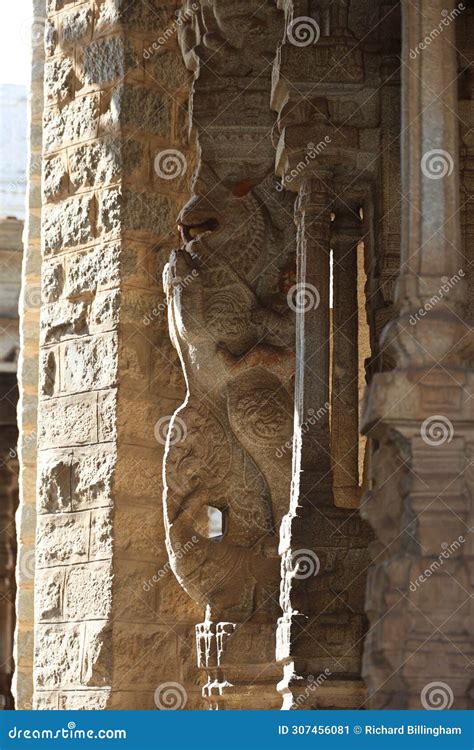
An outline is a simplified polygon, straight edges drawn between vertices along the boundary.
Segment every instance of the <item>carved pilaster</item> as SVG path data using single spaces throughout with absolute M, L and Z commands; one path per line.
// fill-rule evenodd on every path
M 272 104 L 278 115 L 276 146 L 276 170 L 285 188 L 299 193 L 296 215 L 299 301 L 297 312 L 294 448 L 291 502 L 280 533 L 280 552 L 282 556 L 281 618 L 279 622 L 277 654 L 283 673 L 279 686 L 284 709 L 331 708 L 356 708 L 364 702 L 364 687 L 360 678 L 362 646 L 366 626 L 363 603 L 369 529 L 357 514 L 337 505 L 356 505 L 359 492 L 357 484 L 357 436 L 355 428 L 357 409 L 357 338 L 348 344 L 350 351 L 344 353 L 343 330 L 351 326 L 351 313 L 357 312 L 357 272 L 352 279 L 351 294 L 344 300 L 345 267 L 352 261 L 343 250 L 355 246 L 362 233 L 359 210 L 374 174 L 376 141 L 371 130 L 378 124 L 376 109 L 358 107 L 359 96 L 370 101 L 369 88 L 364 89 L 365 73 L 363 53 L 348 28 L 348 6 L 330 8 L 305 20 L 322 34 L 305 45 L 295 44 L 297 8 L 300 13 L 301 3 L 286 3 L 287 29 L 274 66 Z M 347 363 L 346 387 L 354 374 L 356 387 L 351 390 L 352 438 L 346 465 L 341 454 L 331 455 L 341 427 L 343 389 L 330 395 L 330 371 L 336 388 L 342 388 L 340 364 L 347 353 L 352 359 Z M 340 297 L 332 334 L 329 298 L 331 247 L 335 248 L 334 263 L 338 264 L 334 289 Z M 351 479 L 341 503 L 344 486 L 341 476 L 351 462 Z M 339 227 L 331 239 L 332 216 Z M 328 64 L 344 57 L 348 65 Z
M 359 420 L 359 353 L 358 340 L 359 326 L 358 303 L 358 245 L 362 238 L 362 222 L 356 211 L 346 207 L 341 207 L 336 214 L 332 239 L 333 261 L 333 308 L 332 312 L 333 324 L 333 355 L 331 401 L 331 449 L 334 497 L 336 505 L 344 507 L 358 507 L 359 497 L 359 440 L 358 436 Z
M 195 75 L 191 100 L 193 134 L 198 140 L 199 158 L 193 182 L 193 196 L 178 217 L 184 246 L 171 257 L 163 278 L 168 297 L 170 333 L 181 359 L 188 387 L 187 399 L 174 416 L 165 456 L 165 522 L 170 560 L 181 586 L 206 610 L 206 620 L 197 626 L 198 662 L 207 675 L 204 695 L 210 708 L 275 708 L 278 702 L 274 656 L 279 584 L 278 531 L 287 508 L 291 473 L 292 381 L 294 373 L 294 314 L 286 298 L 294 279 L 294 233 L 291 196 L 277 191 L 272 173 L 273 153 L 270 136 L 274 116 L 270 111 L 271 62 L 281 30 L 282 15 L 271 2 L 202 2 L 197 12 L 190 12 L 181 33 L 182 54 Z M 173 430 L 180 432 L 182 439 L 173 441 Z M 188 552 L 182 556 L 179 552 L 187 544 Z
M 372 485 L 362 509 L 379 537 L 368 585 L 368 611 L 372 627 L 365 648 L 364 672 L 369 688 L 370 705 L 374 708 L 466 708 L 472 705 L 470 666 L 474 649 L 469 629 L 472 611 L 467 571 L 473 560 L 467 539 L 472 522 L 472 447 L 474 439 L 474 412 L 471 401 L 474 382 L 472 329 L 464 322 L 465 284 L 459 227 L 457 84 L 453 5 L 437 1 L 403 2 L 402 145 L 403 210 L 401 264 L 396 293 L 397 319 L 387 326 L 382 339 L 395 363 L 394 371 L 376 374 L 368 391 L 364 420 L 365 430 L 375 441 Z M 435 42 L 415 54 L 418 43 L 448 18 Z

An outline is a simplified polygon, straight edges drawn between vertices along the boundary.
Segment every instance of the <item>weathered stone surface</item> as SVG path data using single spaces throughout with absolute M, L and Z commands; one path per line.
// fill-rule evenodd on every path
M 59 205 L 45 207 L 43 213 L 44 250 L 46 254 L 57 252 L 65 248 L 72 247 L 90 242 L 95 238 L 94 202 L 91 196 L 72 198 Z
M 113 570 L 110 562 L 100 562 L 87 565 L 71 567 L 65 574 L 64 581 L 63 620 L 80 621 L 91 619 L 107 619 L 112 613 L 112 580 Z
M 82 338 L 78 341 L 67 341 L 61 347 L 61 366 L 60 391 L 71 393 L 96 389 L 112 387 L 116 385 L 117 371 L 117 351 L 118 343 L 116 333 L 111 333 L 89 338 Z
M 37 562 L 39 568 L 58 564 L 83 562 L 89 558 L 89 540 L 90 513 L 72 513 L 54 516 L 42 515 L 38 517 L 37 542 L 38 547 Z
M 399 8 L 361 0 L 329 5 L 320 12 L 294 0 L 199 1 L 48 0 L 44 102 L 42 106 L 42 48 L 33 48 L 28 243 L 22 304 L 21 507 L 17 694 L 20 708 L 30 707 L 26 673 L 34 674 L 37 708 L 157 709 L 156 688 L 169 682 L 183 686 L 185 708 L 353 708 L 366 706 L 360 654 L 373 706 L 418 708 L 426 681 L 449 677 L 457 708 L 472 703 L 466 667 L 473 654 L 467 629 L 469 549 L 464 540 L 433 575 L 424 575 L 450 537 L 465 538 L 472 481 L 472 350 L 463 287 L 474 289 L 471 274 L 441 296 L 430 319 L 419 311 L 471 256 L 472 100 L 467 69 L 456 81 L 454 51 L 469 60 L 472 8 L 414 58 L 409 50 L 446 16 L 440 0 L 406 2 L 401 106 Z M 364 596 L 370 535 L 357 510 L 370 468 L 373 477 L 362 508 L 377 534 L 365 605 L 373 624 L 366 638 Z M 454 433 L 442 448 L 426 444 L 420 430 L 433 413 L 448 417 Z M 446 180 L 427 177 L 423 169 L 426 142 L 448 154 Z M 370 448 L 357 438 L 359 392 L 370 382 L 365 421 Z M 400 110 L 406 120 L 408 167 L 400 190 Z M 3 326 L 4 366 L 13 366 L 11 318 Z M 397 318 L 380 340 L 381 328 L 394 317 L 395 278 L 399 269 Z M 427 64 L 440 42 L 446 66 Z M 460 98 L 460 150 L 456 142 L 456 96 Z M 35 0 L 35 18 L 44 19 L 43 0 Z M 401 217 L 411 236 L 400 240 Z M 459 204 L 458 160 L 463 174 Z M 407 310 L 421 319 L 406 322 Z M 455 226 L 459 212 L 463 239 Z
M 163 93 L 159 93 L 148 87 L 126 84 L 116 88 L 112 95 L 109 111 L 104 119 L 104 126 L 110 128 L 115 126 L 120 122 L 122 126 L 133 128 L 134 134 L 138 131 L 148 131 L 154 134 L 165 136 L 169 131 L 171 121 L 169 101 Z
M 91 8 L 86 6 L 77 8 L 62 14 L 61 19 L 61 42 L 63 47 L 71 46 L 80 42 L 87 42 L 91 31 L 91 26 L 93 14 Z
M 62 105 L 73 97 L 74 90 L 74 85 L 75 81 L 73 61 L 66 57 L 64 58 L 56 58 L 46 63 L 45 68 L 45 93 L 48 103 Z
M 67 294 L 72 297 L 89 294 L 99 289 L 117 286 L 119 282 L 120 258 L 120 246 L 116 244 L 109 244 L 105 245 L 99 245 L 85 252 L 68 256 L 66 263 Z
M 73 687 L 81 684 L 81 646 L 82 634 L 80 626 L 73 624 L 69 625 L 38 625 L 36 629 L 35 661 L 36 665 L 36 681 L 39 688 L 52 690 L 62 687 Z
M 64 197 L 67 193 L 68 185 L 68 180 L 67 167 L 63 156 L 60 155 L 43 161 L 43 165 L 42 186 L 43 196 L 46 201 L 60 197 Z
M 131 48 L 122 37 L 110 37 L 105 39 L 101 39 L 91 44 L 85 48 L 83 65 L 84 69 L 84 77 L 85 83 L 89 85 L 94 84 L 99 86 L 112 80 L 123 77 L 127 68 L 131 66 L 134 62 Z
M 59 111 L 53 108 L 46 111 L 44 117 L 43 137 L 45 153 L 49 153 L 71 143 L 86 140 L 95 136 L 97 132 L 99 116 L 99 98 L 93 94 L 78 98 L 67 104 Z

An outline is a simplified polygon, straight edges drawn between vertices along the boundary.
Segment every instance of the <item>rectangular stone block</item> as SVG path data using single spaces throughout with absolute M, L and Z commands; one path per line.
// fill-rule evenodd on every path
M 76 565 L 67 569 L 65 573 L 64 588 L 63 620 L 82 621 L 90 619 L 105 619 L 112 615 L 112 588 L 113 570 L 110 561 L 96 563 L 90 563 L 86 565 Z
M 75 45 L 79 43 L 86 43 L 90 40 L 92 32 L 92 25 L 93 15 L 92 8 L 86 4 L 60 15 L 60 39 L 62 48 L 73 50 Z
M 43 691 L 39 690 L 36 692 L 34 710 L 58 710 L 59 706 L 58 702 L 59 696 L 58 692 L 52 691 Z
M 109 291 L 99 292 L 92 300 L 88 314 L 88 328 L 91 333 L 100 333 L 118 328 L 119 320 L 121 293 L 117 290 L 111 290 Z
M 101 128 L 103 132 L 115 127 L 120 123 L 122 127 L 129 127 L 133 133 L 140 131 L 162 136 L 169 137 L 171 125 L 171 99 L 166 94 L 141 85 L 126 83 L 116 87 L 112 96 L 109 111 L 101 118 Z
M 104 687 L 110 685 L 112 681 L 112 669 L 115 673 L 115 654 L 112 648 L 112 624 L 108 621 L 85 622 L 84 629 L 84 648 L 82 658 L 82 671 L 81 677 L 83 686 L 100 687 Z
M 64 451 L 48 451 L 42 453 L 38 468 L 38 503 L 37 507 L 39 513 L 58 513 L 72 510 L 71 483 L 71 472 L 72 450 Z
M 117 406 L 117 394 L 116 390 L 99 392 L 97 404 L 98 408 L 98 438 L 99 442 L 108 442 L 115 441 L 117 437 L 117 424 L 116 420 Z
M 64 299 L 52 304 L 43 304 L 41 313 L 40 336 L 40 344 L 51 343 L 73 335 L 84 335 L 88 334 L 87 319 L 88 307 L 85 302 L 70 302 Z
M 45 254 L 57 253 L 64 249 L 92 242 L 95 236 L 95 217 L 93 207 L 93 196 L 87 195 L 72 198 L 64 201 L 57 205 L 44 206 L 42 223 L 43 233 L 43 247 Z
M 119 285 L 119 275 L 121 250 L 119 244 L 111 243 L 94 247 L 84 252 L 71 255 L 66 258 L 66 295 L 71 296 L 77 296 L 83 294 L 89 294 L 97 290 L 111 288 Z
M 117 458 L 115 445 L 98 445 L 85 448 L 74 448 L 72 456 L 71 469 L 71 489 L 72 509 L 76 511 L 112 505 L 113 481 Z
M 71 182 L 74 188 L 88 187 L 105 185 L 118 179 L 122 170 L 122 143 L 118 137 L 108 137 L 82 145 L 76 148 L 72 148 L 68 150 L 70 176 Z
M 60 621 L 64 619 L 62 602 L 65 572 L 65 568 L 60 567 L 48 570 L 37 569 L 35 584 L 36 615 L 38 621 Z
M 58 710 L 104 710 L 109 707 L 110 693 L 110 689 L 104 689 L 81 691 L 59 693 L 58 696 L 59 701 Z
M 50 60 L 45 63 L 44 92 L 48 103 L 62 105 L 73 97 L 74 93 L 74 64 L 73 59 L 66 57 L 57 57 Z
M 68 687 L 81 686 L 81 647 L 83 635 L 81 626 L 77 624 L 66 625 L 62 624 L 50 624 L 46 625 L 38 624 L 36 628 L 35 659 L 35 681 L 37 687 L 51 690 Z
M 64 106 L 61 110 L 54 108 L 44 111 L 43 140 L 45 154 L 49 153 L 71 144 L 91 139 L 97 136 L 99 117 L 99 97 L 96 93 L 77 98 Z
M 87 46 L 83 51 L 83 76 L 85 85 L 89 86 L 93 85 L 98 86 L 124 77 L 126 70 L 135 66 L 132 46 L 129 41 L 120 36 L 98 39 Z
M 112 556 L 114 540 L 117 532 L 115 519 L 113 511 L 110 508 L 91 510 L 91 520 L 89 558 L 91 560 L 103 560 Z
M 63 154 L 47 159 L 43 160 L 42 185 L 42 194 L 45 201 L 67 196 L 68 179 L 67 166 Z
M 117 382 L 117 362 L 118 342 L 116 332 L 93 337 L 68 341 L 61 345 L 60 391 L 67 393 L 96 390 L 115 386 Z
M 39 440 L 41 445 L 47 445 L 51 447 L 57 447 L 97 443 L 99 439 L 99 429 L 97 412 L 98 394 L 91 393 L 77 396 L 73 396 L 54 398 L 40 404 L 39 411 Z
M 90 512 L 85 512 L 49 515 L 39 515 L 37 529 L 37 547 L 36 552 L 37 568 L 77 563 L 88 560 L 89 554 L 90 532 Z

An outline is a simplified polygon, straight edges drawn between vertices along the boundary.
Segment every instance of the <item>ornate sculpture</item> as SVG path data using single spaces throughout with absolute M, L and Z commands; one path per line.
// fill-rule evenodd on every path
M 202 194 L 193 198 L 180 214 L 180 226 L 187 245 L 174 253 L 164 272 L 164 285 L 168 296 L 170 333 L 181 360 L 188 387 L 187 399 L 173 417 L 165 460 L 167 538 L 171 562 L 182 585 L 195 600 L 211 607 L 212 612 L 244 619 L 265 602 L 270 592 L 278 591 L 279 565 L 277 554 L 278 529 L 287 501 L 288 473 L 285 460 L 277 457 L 277 450 L 291 437 L 292 421 L 291 378 L 294 358 L 289 347 L 294 336 L 293 318 L 280 283 L 285 271 L 285 260 L 274 249 L 282 246 L 282 229 L 271 220 L 258 189 L 241 195 L 243 180 L 230 189 L 219 189 L 219 210 Z M 214 508 L 222 514 L 222 535 L 212 540 L 206 533 L 207 518 Z M 200 539 L 185 556 L 175 553 L 195 535 Z M 182 433 L 182 441 L 173 441 L 173 434 Z M 191 283 L 182 284 L 187 276 Z

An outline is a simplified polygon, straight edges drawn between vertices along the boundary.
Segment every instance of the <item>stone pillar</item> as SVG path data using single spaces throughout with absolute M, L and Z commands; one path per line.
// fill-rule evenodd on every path
M 361 221 L 357 215 L 357 211 L 342 207 L 337 211 L 331 243 L 333 252 L 333 340 L 331 422 L 331 448 L 334 500 L 337 506 L 358 508 L 359 496 L 359 354 L 358 340 L 359 324 L 358 299 L 358 245 L 362 237 Z
M 193 157 L 187 146 L 185 104 L 188 94 L 187 74 L 177 49 L 176 3 L 121 3 L 111 2 L 50 2 L 47 22 L 43 143 L 42 284 L 36 555 L 35 704 L 37 708 L 82 708 L 163 709 L 175 696 L 179 708 L 201 706 L 199 680 L 190 641 L 198 610 L 184 597 L 168 568 L 161 505 L 161 467 L 167 426 L 184 390 L 180 369 L 166 332 L 166 309 L 161 286 L 162 268 L 172 246 L 174 217 L 187 196 L 188 161 Z
M 296 220 L 298 232 L 298 276 L 295 399 L 295 415 L 291 501 L 280 531 L 280 552 L 282 559 L 281 607 L 283 611 L 277 630 L 277 658 L 284 674 L 279 684 L 284 709 L 356 708 L 362 705 L 366 691 L 360 677 L 363 639 L 366 627 L 363 600 L 368 553 L 369 529 L 355 512 L 337 505 L 355 506 L 359 489 L 352 484 L 353 496 L 341 503 L 341 482 L 334 484 L 332 466 L 342 455 L 331 456 L 330 421 L 335 420 L 335 430 L 339 430 L 339 414 L 330 413 L 330 355 L 335 380 L 339 378 L 342 330 L 350 325 L 358 279 L 354 278 L 353 296 L 343 301 L 337 313 L 338 333 L 331 337 L 329 298 L 329 268 L 332 214 L 339 226 L 339 240 L 348 242 L 341 230 L 348 205 L 352 208 L 353 220 L 359 223 L 359 209 L 374 177 L 371 166 L 376 163 L 378 141 L 364 129 L 378 124 L 371 109 L 357 108 L 353 100 L 343 116 L 348 89 L 355 98 L 361 95 L 365 81 L 364 59 L 346 25 L 347 12 L 300 18 L 301 4 L 287 2 L 286 36 L 278 51 L 273 75 L 272 108 L 279 112 L 276 133 L 276 170 L 284 188 L 299 193 Z M 351 341 L 352 361 L 344 363 L 357 378 L 358 359 L 355 347 Z M 343 58 L 349 67 L 335 66 L 328 69 L 327 60 Z M 341 393 L 333 394 L 332 402 L 336 411 Z M 341 291 L 341 277 L 337 274 L 336 288 Z M 338 263 L 342 260 L 335 234 Z
M 2 277 L 0 283 L 0 708 L 13 709 L 12 678 L 14 668 L 13 653 L 13 640 L 15 624 L 15 598 L 16 592 L 15 567 L 17 556 L 17 547 L 15 514 L 18 504 L 18 448 L 17 409 L 18 395 L 17 374 L 19 343 L 18 301 L 21 279 L 22 243 L 23 221 L 11 217 L 0 220 L 0 265 L 2 269 Z
M 182 12 L 187 21 L 180 36 L 184 57 L 194 76 L 191 104 L 193 132 L 200 144 L 191 198 L 178 218 L 184 246 L 172 255 L 165 276 L 170 311 L 169 320 L 171 335 L 181 359 L 188 387 L 186 400 L 174 415 L 164 463 L 166 482 L 164 501 L 170 561 L 181 585 L 206 613 L 205 621 L 197 625 L 198 658 L 206 680 L 203 692 L 210 708 L 276 708 L 280 700 L 276 688 L 278 673 L 274 658 L 279 581 L 278 530 L 288 504 L 291 459 L 292 379 L 294 372 L 294 313 L 286 298 L 294 280 L 294 233 L 291 196 L 280 193 L 273 177 L 273 150 L 270 135 L 274 117 L 269 108 L 272 59 L 281 30 L 282 17 L 271 0 L 244 3 L 199 3 L 199 10 L 193 13 L 193 3 L 186 3 Z M 179 552 L 194 539 L 186 557 Z M 179 442 L 171 436 L 181 433 Z M 218 521 L 214 530 L 210 518 Z
M 296 417 L 294 432 L 292 487 L 289 511 L 282 524 L 280 539 L 282 562 L 281 604 L 283 611 L 277 630 L 277 658 L 283 669 L 283 678 L 279 684 L 284 709 L 333 708 L 356 708 L 364 701 L 364 686 L 357 676 L 360 672 L 362 644 L 364 635 L 363 592 L 367 559 L 367 528 L 356 515 L 336 506 L 329 457 L 329 427 L 326 419 L 325 433 L 321 431 L 320 422 L 324 423 L 330 402 L 320 403 L 318 395 L 329 392 L 329 369 L 324 356 L 319 359 L 318 351 L 329 346 L 329 296 L 322 288 L 319 304 L 319 326 L 315 328 L 311 308 L 297 307 L 297 366 L 295 391 Z M 328 281 L 328 275 L 313 271 L 329 265 L 330 205 L 322 179 L 307 179 L 301 187 L 298 211 L 298 281 L 300 293 L 316 289 L 315 282 Z M 315 262 L 314 256 L 324 256 Z
M 331 196 L 329 187 L 331 176 L 323 172 L 319 178 L 305 180 L 301 188 L 297 214 L 298 228 L 298 245 L 297 288 L 295 292 L 295 303 L 297 327 L 297 345 L 296 404 L 298 421 L 295 426 L 301 437 L 301 479 L 308 489 L 317 485 L 322 495 L 331 487 L 330 426 L 329 421 L 331 332 L 330 311 L 330 250 Z
M 17 516 L 17 536 L 18 546 L 16 576 L 17 582 L 15 643 L 14 650 L 15 670 L 13 678 L 13 688 L 16 708 L 24 710 L 31 709 L 33 704 L 35 535 L 36 531 L 37 426 L 39 353 L 39 313 L 41 301 L 41 248 L 40 243 L 41 217 L 42 128 L 44 76 L 46 0 L 35 0 L 32 4 L 33 14 L 31 30 L 31 72 L 28 120 L 28 146 L 26 208 L 26 217 L 23 238 L 23 262 L 21 274 L 21 291 L 19 303 L 20 329 L 20 355 L 18 363 L 18 381 L 19 391 L 18 412 L 19 506 Z
M 14 666 L 13 657 L 13 638 L 15 623 L 15 597 L 16 589 L 15 576 L 16 544 L 15 512 L 18 504 L 18 464 L 15 456 L 16 452 L 17 430 L 11 419 L 15 412 L 6 405 L 16 390 L 16 386 L 9 388 L 10 394 L 5 392 L 2 381 L 0 395 L 2 402 L 0 417 L 0 624 L 0 709 L 10 709 L 14 707 L 11 685 Z
M 472 524 L 471 500 L 474 417 L 471 394 L 474 382 L 472 330 L 464 321 L 466 295 L 459 227 L 457 75 L 453 4 L 419 1 L 403 3 L 402 142 L 403 215 L 401 265 L 396 294 L 398 317 L 384 330 L 383 343 L 397 364 L 393 371 L 375 375 L 367 395 L 363 428 L 374 441 L 372 487 L 363 506 L 364 514 L 376 531 L 378 540 L 368 586 L 367 609 L 372 625 L 365 647 L 364 670 L 371 708 L 472 708 L 472 680 L 469 667 L 473 657 L 468 570 L 473 558 L 467 535 Z M 444 28 L 434 42 L 413 55 L 418 44 L 441 22 Z

